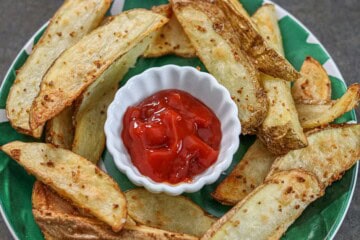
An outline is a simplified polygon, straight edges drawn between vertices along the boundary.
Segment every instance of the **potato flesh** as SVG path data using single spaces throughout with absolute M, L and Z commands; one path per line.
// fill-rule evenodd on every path
M 238 112 L 242 127 L 242 134 L 254 133 L 265 117 L 267 110 L 266 96 L 258 80 L 258 73 L 253 65 L 238 47 L 240 43 L 236 44 L 236 39 L 232 37 L 235 34 L 225 15 L 213 4 L 203 1 L 183 1 L 173 0 L 173 10 L 176 16 L 197 52 L 197 54 L 204 64 L 209 72 L 214 75 L 217 80 L 229 90 L 231 96 L 238 107 Z
M 111 226 L 114 231 L 119 231 L 123 226 L 126 220 L 127 211 L 126 210 L 126 199 L 115 182 L 110 177 L 84 158 L 76 154 L 64 149 L 57 148 L 49 144 L 39 143 L 26 143 L 15 141 L 2 146 L 1 149 L 26 169 L 29 173 L 34 175 L 39 180 L 45 183 L 61 195 L 70 200 L 78 207 L 85 209 L 102 221 Z
M 166 23 L 168 19 L 150 11 L 141 9 L 138 9 L 124 12 L 114 17 L 105 24 L 96 29 L 86 36 L 73 46 L 65 51 L 55 62 L 44 77 L 41 86 L 39 95 L 34 100 L 30 113 L 30 124 L 33 129 L 37 127 L 58 114 L 67 106 L 71 105 L 74 100 L 92 83 L 115 61 L 130 50 L 146 37 Z
M 293 169 L 302 169 L 314 173 L 320 181 L 326 186 L 330 185 L 334 181 L 340 179 L 343 173 L 355 164 L 360 158 L 360 125 L 344 125 L 346 126 L 326 129 L 314 133 L 308 136 L 309 146 L 302 149 L 292 151 L 285 155 L 276 159 L 267 178 L 271 178 L 272 175 L 278 171 Z
M 267 147 L 269 151 L 275 154 L 284 154 L 290 150 L 305 147 L 307 143 L 306 137 L 300 124 L 294 101 L 291 94 L 290 83 L 284 80 L 272 77 L 265 74 L 261 74 L 262 83 L 266 93 L 269 105 L 267 116 L 259 129 L 258 136 L 264 143 Z M 284 52 L 283 50 L 282 39 L 278 23 L 274 5 L 266 4 L 259 8 L 252 18 L 257 25 L 258 31 L 277 52 L 283 56 Z
M 247 151 L 244 156 L 227 177 L 218 185 L 216 189 L 212 194 L 214 198 L 223 204 L 228 205 L 234 205 L 243 199 L 249 194 L 257 187 L 262 184 L 265 178 L 269 172 L 271 166 L 276 157 L 275 155 L 268 151 L 261 141 L 257 139 L 250 147 Z
M 295 170 L 290 171 L 284 171 L 280 172 L 254 190 L 254 191 L 234 207 L 212 226 L 206 234 L 201 238 L 202 240 L 215 239 L 223 240 L 244 239 L 255 239 L 260 240 L 275 239 L 279 239 L 286 230 L 290 226 L 309 204 L 324 193 L 321 186 L 315 176 L 306 172 Z
M 301 102 L 305 100 L 319 101 L 323 101 L 328 102 L 331 100 L 331 83 L 329 77 L 327 73 L 321 64 L 315 59 L 311 57 L 307 57 L 304 62 L 302 66 L 300 71 L 302 75 L 302 77 L 296 80 L 292 88 L 292 94 L 296 102 Z
M 93 29 L 98 26 L 110 5 L 111 0 L 75 0 L 73 1 L 66 1 L 55 14 L 51 20 L 45 32 L 33 50 L 31 54 L 25 63 L 20 69 L 13 84 L 9 93 L 6 105 L 7 116 L 12 126 L 20 132 L 26 134 L 39 138 L 42 134 L 43 124 L 34 129 L 30 128 L 29 119 L 29 112 L 33 101 L 40 91 L 40 84 L 44 76 L 47 71 L 62 52 L 76 43 L 86 34 Z
M 146 50 L 152 38 L 149 36 L 136 46 L 117 60 L 92 84 L 88 88 L 83 94 L 80 101 L 76 104 L 77 108 L 74 118 L 75 126 L 75 134 L 72 146 L 72 151 L 89 160 L 95 164 L 98 162 L 105 147 L 105 140 L 104 125 L 106 118 L 107 107 L 112 102 L 118 87 L 119 83 L 130 68 L 134 66 L 138 57 Z
M 145 52 L 143 56 L 151 58 L 152 57 L 159 57 L 164 55 L 173 54 L 183 57 L 196 57 L 196 53 L 195 50 L 187 36 L 185 34 L 180 24 L 175 16 L 172 11 L 170 3 L 165 5 L 155 6 L 151 10 L 166 17 L 170 19 L 168 23 L 158 30 L 148 48 Z
M 128 213 L 137 223 L 173 232 L 183 233 L 201 237 L 211 226 L 216 220 L 215 218 L 209 216 L 197 205 L 188 199 L 182 196 L 171 196 L 164 194 L 159 194 L 151 193 L 143 189 L 133 189 L 125 193 L 128 204 Z

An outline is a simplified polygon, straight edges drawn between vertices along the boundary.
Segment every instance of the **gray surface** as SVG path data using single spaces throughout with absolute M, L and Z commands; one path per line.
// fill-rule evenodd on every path
M 356 82 L 359 82 L 360 52 L 359 44 L 360 38 L 360 32 L 359 28 L 360 22 L 360 1 L 356 0 L 304 0 L 298 1 L 276 0 L 277 3 L 285 8 L 307 26 L 324 45 L 334 59 L 348 84 Z M 0 80 L 4 77 L 8 68 L 20 49 L 38 28 L 47 20 L 48 20 L 61 3 L 63 1 L 57 0 L 26 0 L 20 1 L 4 0 L 0 0 Z M 352 240 L 359 239 L 360 227 L 360 180 L 358 180 L 353 200 L 346 218 L 335 239 L 343 239 Z M 11 235 L 0 217 L 0 239 L 11 239 Z M 360 119 L 359 109 L 356 116 Z

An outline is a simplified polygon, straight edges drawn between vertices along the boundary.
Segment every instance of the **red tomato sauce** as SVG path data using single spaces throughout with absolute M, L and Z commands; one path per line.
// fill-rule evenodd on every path
M 163 90 L 147 98 L 136 106 L 129 107 L 124 115 L 122 137 L 125 146 L 130 154 L 132 162 L 142 174 L 147 176 L 157 182 L 167 182 L 173 184 L 184 182 L 190 182 L 193 177 L 201 173 L 211 166 L 217 159 L 222 135 L 220 122 L 214 113 L 204 104 L 186 92 L 178 90 Z

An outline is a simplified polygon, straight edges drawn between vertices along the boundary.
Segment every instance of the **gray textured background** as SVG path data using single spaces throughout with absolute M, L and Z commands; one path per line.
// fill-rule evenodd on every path
M 303 0 L 299 1 L 279 0 L 274 1 L 285 8 L 307 26 L 322 43 L 334 59 L 348 84 L 356 82 L 359 82 L 360 52 L 360 48 L 359 44 L 360 38 L 360 0 Z M 8 0 L 0 0 L 0 80 L 1 82 L 8 68 L 20 49 L 32 35 L 44 22 L 48 20 L 60 5 L 63 2 L 59 0 L 24 0 L 20 1 Z M 360 180 L 358 180 L 356 189 L 353 200 L 346 218 L 335 239 L 343 239 L 352 240 L 359 239 L 360 229 Z M 0 239 L 12 239 L 3 221 L 0 216 Z M 359 110 L 357 110 L 357 116 L 360 120 Z

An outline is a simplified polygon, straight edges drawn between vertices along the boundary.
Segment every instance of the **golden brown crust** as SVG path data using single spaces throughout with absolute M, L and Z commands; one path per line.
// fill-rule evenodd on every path
M 237 9 L 241 6 L 236 6 L 234 1 L 230 0 L 218 0 L 215 1 L 224 12 L 229 19 L 234 28 L 241 43 L 240 47 L 248 54 L 255 65 L 259 70 L 269 75 L 289 81 L 293 81 L 301 77 L 300 73 L 296 71 L 292 65 L 266 42 L 249 18 Z
M 165 24 L 169 20 L 161 15 L 142 9 L 136 9 L 124 12 L 116 16 L 110 21 L 93 31 L 78 42 L 73 46 L 62 53 L 45 75 L 42 81 L 39 94 L 33 102 L 30 112 L 30 125 L 33 130 L 62 111 L 67 106 L 71 105 L 74 100 L 93 82 L 115 61 L 126 53 L 145 38 Z M 106 47 L 109 45 L 113 46 L 110 48 Z M 133 31 L 135 26 L 137 31 Z M 64 77 L 68 80 L 63 81 Z
M 36 182 L 33 189 L 32 199 L 34 219 L 39 226 L 46 239 L 54 240 L 61 239 L 83 240 L 92 239 L 121 240 L 126 239 L 150 239 L 167 240 L 171 239 L 182 240 L 194 240 L 198 238 L 188 235 L 169 232 L 143 226 L 135 226 L 129 218 L 122 232 L 114 233 L 111 228 L 88 214 L 82 209 L 72 206 L 70 202 L 64 199 L 41 182 Z
M 238 112 L 242 127 L 242 134 L 254 134 L 257 128 L 263 121 L 267 112 L 267 101 L 265 93 L 259 81 L 259 74 L 257 70 L 246 54 L 238 47 L 242 45 L 236 37 L 236 34 L 227 17 L 222 11 L 214 2 L 206 0 L 194 1 L 196 0 L 171 0 L 174 12 L 196 50 L 198 56 L 204 64 L 209 72 L 215 76 L 215 78 L 229 90 L 232 98 L 238 107 Z
M 35 46 L 32 52 L 27 60 L 17 73 L 15 81 L 10 90 L 7 100 L 6 106 L 7 116 L 13 128 L 20 132 L 37 138 L 41 137 L 43 126 L 31 130 L 29 123 L 29 113 L 32 102 L 39 92 L 39 87 L 43 77 L 56 58 L 65 50 L 73 45 L 91 30 L 98 26 L 110 5 L 111 0 L 91 0 L 87 1 L 81 0 L 75 0 L 73 1 L 67 1 L 57 10 L 39 41 Z

